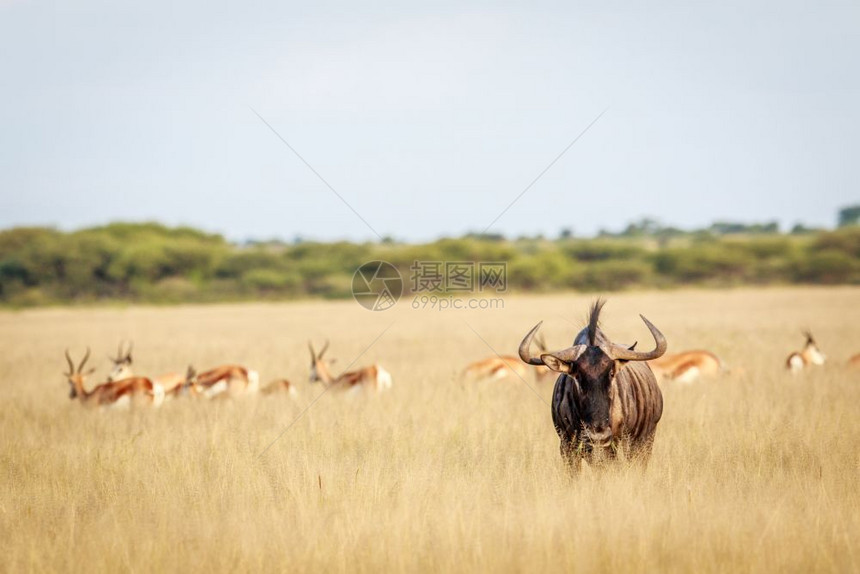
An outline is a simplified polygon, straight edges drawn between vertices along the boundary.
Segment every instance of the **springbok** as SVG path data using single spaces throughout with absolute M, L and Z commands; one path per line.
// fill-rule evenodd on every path
M 379 363 L 353 371 L 342 373 L 336 377 L 331 374 L 327 362 L 323 357 L 329 345 L 328 340 L 317 355 L 311 342 L 308 342 L 311 357 L 310 378 L 311 383 L 320 382 L 329 387 L 352 394 L 363 391 L 381 391 L 392 387 L 392 377 Z
M 803 351 L 791 353 L 786 360 L 786 367 L 793 373 L 797 373 L 806 368 L 813 365 L 822 365 L 826 362 L 826 357 L 819 349 L 810 331 L 803 331 L 803 335 L 807 338 Z
M 88 391 L 84 388 L 85 378 L 94 372 L 95 368 L 83 371 L 85 365 L 90 356 L 89 347 L 80 364 L 76 369 L 67 349 L 65 353 L 69 368 L 69 372 L 65 374 L 70 386 L 70 399 L 79 399 L 84 406 L 117 407 L 128 407 L 132 405 L 143 405 L 157 407 L 161 405 L 165 397 L 164 387 L 147 378 L 141 377 L 132 377 L 117 381 L 103 383 Z
M 680 383 L 692 383 L 703 377 L 715 376 L 725 371 L 722 360 L 713 353 L 703 350 L 695 350 L 671 354 L 667 354 L 657 359 L 651 360 L 648 364 L 658 379 L 663 378 L 676 381 Z
M 860 353 L 857 354 L 848 359 L 847 364 L 850 368 L 860 369 Z
M 188 391 L 189 396 L 197 396 L 209 399 L 217 397 L 233 397 L 248 394 L 256 394 L 259 390 L 259 374 L 254 370 L 238 365 L 223 365 L 198 374 L 194 371 L 193 367 L 189 367 L 181 393 Z
M 133 361 L 132 357 L 133 343 L 129 341 L 127 351 L 124 347 L 124 342 L 120 341 L 116 357 L 107 356 L 114 365 L 107 379 L 108 383 L 133 377 L 132 365 Z M 172 391 L 185 382 L 185 377 L 179 373 L 167 373 L 154 377 L 150 377 L 151 380 L 161 385 L 169 397 Z
M 509 378 L 518 378 L 525 381 L 531 367 L 524 364 L 517 357 L 506 355 L 498 355 L 474 362 L 465 367 L 460 376 L 462 381 L 497 380 Z M 552 372 L 549 368 L 544 365 L 533 366 L 535 380 L 540 381 Z M 541 352 L 545 352 L 547 348 L 542 335 L 534 341 Z
M 285 393 L 291 396 L 295 396 L 297 392 L 295 386 L 287 379 L 284 378 L 273 381 L 261 390 L 261 393 L 265 395 L 281 394 Z
M 571 347 L 559 351 L 533 356 L 531 350 L 532 342 L 542 323 L 538 323 L 524 338 L 519 349 L 521 360 L 532 365 L 544 365 L 560 373 L 553 392 L 552 409 L 553 422 L 560 439 L 561 456 L 573 471 L 578 470 L 583 457 L 591 464 L 615 457 L 620 448 L 627 458 L 635 458 L 644 465 L 650 457 L 657 426 L 662 414 L 663 404 L 661 391 L 647 362 L 663 355 L 667 347 L 666 340 L 659 330 L 644 317 L 640 315 L 653 336 L 656 345 L 654 351 L 642 352 L 611 342 L 598 327 L 599 315 L 604 303 L 599 300 L 592 305 L 587 326 L 578 333 Z

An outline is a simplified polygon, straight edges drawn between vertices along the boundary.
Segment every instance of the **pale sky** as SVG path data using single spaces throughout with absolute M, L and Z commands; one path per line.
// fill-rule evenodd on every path
M 237 238 L 375 239 L 374 233 L 261 122 L 254 109 L 380 234 L 413 241 L 484 230 L 599 113 L 606 112 L 489 230 L 512 235 L 542 233 L 553 236 L 565 226 L 584 236 L 648 215 L 681 227 L 702 226 L 719 219 L 833 226 L 838 207 L 860 202 L 860 13 L 859 3 L 734 2 L 730 4 L 674 2 L 379 2 L 360 7 L 356 3 L 213 2 L 148 2 L 0 0 L 0 227 L 50 224 L 67 230 L 117 220 L 188 224 Z

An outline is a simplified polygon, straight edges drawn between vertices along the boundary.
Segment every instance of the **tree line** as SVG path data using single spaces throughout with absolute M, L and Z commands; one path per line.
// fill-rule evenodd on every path
M 0 305 L 29 306 L 60 303 L 114 301 L 165 303 L 350 297 L 354 271 L 361 263 L 379 259 L 395 264 L 403 276 L 406 292 L 410 290 L 409 272 L 416 261 L 506 262 L 508 292 L 538 292 L 564 290 L 599 291 L 691 285 L 718 286 L 788 284 L 860 284 L 860 226 L 846 225 L 837 229 L 782 234 L 768 228 L 748 233 L 720 233 L 716 232 L 672 233 L 636 228 L 625 234 L 578 238 L 567 232 L 554 239 L 539 237 L 508 239 L 501 236 L 468 235 L 417 245 L 388 241 L 377 243 L 266 242 L 237 245 L 218 235 L 186 227 L 169 227 L 154 223 L 116 223 L 69 232 L 48 228 L 17 228 L 0 231 Z

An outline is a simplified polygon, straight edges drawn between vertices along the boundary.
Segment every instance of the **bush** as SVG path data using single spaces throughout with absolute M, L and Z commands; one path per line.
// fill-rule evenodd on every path
M 222 236 L 183 227 L 171 228 L 152 223 L 138 224 L 119 223 L 68 233 L 46 228 L 18 228 L 0 232 L 0 302 L 13 305 L 38 305 L 55 302 L 113 299 L 166 302 L 301 297 L 350 297 L 353 272 L 363 263 L 381 258 L 398 266 L 408 291 L 414 261 L 460 262 L 507 262 L 508 291 L 545 291 L 554 289 L 613 290 L 642 286 L 792 282 L 838 284 L 860 284 L 860 229 L 853 227 L 798 236 L 770 234 L 718 236 L 708 231 L 678 236 L 662 243 L 659 236 L 639 233 L 636 237 L 550 240 L 532 237 L 510 242 L 499 237 L 448 238 L 422 245 L 353 243 L 263 243 L 241 247 L 227 243 Z

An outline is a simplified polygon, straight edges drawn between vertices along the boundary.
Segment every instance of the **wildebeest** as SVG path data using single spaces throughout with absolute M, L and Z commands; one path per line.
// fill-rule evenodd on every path
M 553 422 L 560 439 L 560 454 L 573 470 L 578 470 L 583 457 L 591 464 L 606 459 L 615 459 L 619 447 L 628 459 L 637 459 L 645 465 L 650 456 L 657 425 L 662 415 L 663 399 L 654 375 L 646 362 L 664 354 L 668 345 L 661 332 L 641 314 L 657 345 L 652 352 L 640 352 L 611 342 L 597 325 L 604 302 L 597 300 L 591 308 L 587 326 L 578 333 L 571 347 L 555 352 L 532 356 L 530 349 L 533 340 L 542 323 L 538 323 L 524 338 L 519 348 L 519 355 L 524 362 L 534 365 L 542 364 L 560 373 L 553 392 L 552 407 Z
M 822 365 L 826 362 L 826 357 L 820 350 L 811 332 L 807 330 L 802 332 L 806 338 L 806 342 L 802 351 L 798 352 L 793 352 L 786 358 L 786 366 L 792 373 L 796 373 L 812 365 Z

